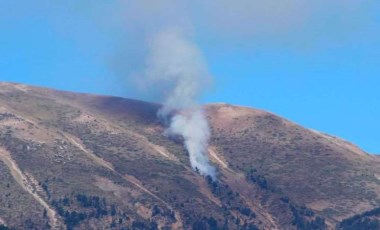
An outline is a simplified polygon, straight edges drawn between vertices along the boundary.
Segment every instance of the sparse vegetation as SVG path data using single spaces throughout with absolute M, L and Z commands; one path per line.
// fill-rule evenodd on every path
M 337 226 L 338 229 L 347 230 L 359 230 L 363 229 L 370 230 L 376 230 L 380 229 L 380 207 L 354 216 L 344 220 Z
M 277 198 L 284 193 L 277 188 L 269 184 L 265 177 L 258 174 L 258 171 L 254 169 L 249 169 L 251 170 L 247 170 L 246 178 L 249 182 L 257 185 L 261 188 L 265 190 L 267 195 L 269 194 L 279 201 L 276 202 L 284 202 L 286 209 L 290 210 L 293 218 L 291 222 L 297 229 L 302 230 L 313 230 L 311 229 L 320 230 L 327 229 L 327 227 L 324 219 L 318 216 L 315 216 L 315 213 L 311 210 L 303 206 L 300 207 L 292 203 L 288 197 L 284 196 Z
M 379 162 L 363 154 L 352 153 L 354 148 L 346 148 L 344 143 L 336 144 L 334 139 L 304 129 L 271 114 L 225 105 L 210 106 L 206 108 L 212 129 L 211 144 L 215 152 L 228 167 L 219 167 L 219 178 L 215 182 L 209 177 L 204 178 L 190 169 L 188 156 L 180 138 L 169 139 L 163 134 L 165 127 L 156 119 L 157 105 L 118 98 L 74 94 L 35 89 L 26 92 L 7 87 L 0 88 L 0 155 L 6 151 L 25 177 L 21 184 L 16 181 L 12 170 L 12 164 L 5 164 L 4 157 L 0 158 L 0 216 L 8 226 L 0 225 L 0 229 L 53 229 L 52 223 L 66 229 L 89 229 L 95 225 L 100 229 L 175 229 L 181 226 L 185 229 L 276 229 L 280 226 L 289 229 L 323 229 L 337 216 L 350 211 L 364 203 L 380 206 L 378 188 Z M 378 220 L 378 214 L 366 213 L 345 220 L 338 226 L 342 229 L 375 228 Z M 314 211 L 302 205 L 311 203 L 315 200 L 326 202 L 330 211 Z M 157 145 L 170 153 L 170 158 L 150 146 Z M 47 203 L 47 208 L 37 201 L 36 196 Z M 52 217 L 50 210 L 54 210 L 57 215 Z M 25 191 L 24 184 L 31 193 Z
M 77 226 L 79 226 L 82 222 L 89 221 L 92 219 L 101 219 L 105 217 L 112 217 L 119 216 L 119 218 L 112 218 L 112 222 L 111 225 L 118 227 L 124 223 L 122 216 L 126 215 L 121 215 L 116 209 L 115 204 L 107 204 L 106 198 L 102 198 L 98 196 L 90 196 L 83 194 L 76 194 L 73 199 L 67 197 L 57 200 L 52 200 L 52 205 L 56 210 L 59 215 L 63 218 L 64 222 L 68 229 L 73 229 Z

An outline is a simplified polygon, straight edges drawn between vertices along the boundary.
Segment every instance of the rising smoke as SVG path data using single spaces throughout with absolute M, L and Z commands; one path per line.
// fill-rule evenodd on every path
M 138 50 L 137 54 L 144 61 L 138 61 L 137 66 L 129 76 L 135 84 L 145 92 L 155 95 L 155 100 L 163 104 L 157 115 L 168 126 L 165 134 L 169 136 L 181 136 L 184 141 L 184 145 L 189 155 L 191 166 L 202 175 L 216 178 L 216 170 L 210 163 L 207 155 L 210 132 L 209 126 L 199 101 L 201 95 L 212 84 L 212 78 L 208 70 L 206 62 L 200 49 L 194 41 L 193 25 L 189 15 L 184 13 L 187 6 L 187 1 L 169 0 L 150 1 L 146 0 L 132 0 L 127 3 L 127 23 L 133 31 L 133 37 L 143 42 L 136 46 Z
M 138 75 L 140 81 L 144 81 L 152 87 L 164 90 L 164 98 L 163 105 L 159 112 L 158 116 L 163 119 L 169 120 L 169 127 L 166 132 L 169 135 L 179 135 L 183 137 L 185 146 L 189 154 L 190 162 L 193 169 L 198 171 L 201 175 L 215 177 L 215 168 L 210 165 L 207 155 L 208 140 L 210 135 L 209 125 L 201 107 L 198 103 L 199 97 L 203 91 L 211 81 L 211 76 L 208 71 L 202 53 L 191 39 L 189 35 L 178 29 L 168 28 L 154 35 L 149 42 L 147 55 L 145 69 L 142 75 Z

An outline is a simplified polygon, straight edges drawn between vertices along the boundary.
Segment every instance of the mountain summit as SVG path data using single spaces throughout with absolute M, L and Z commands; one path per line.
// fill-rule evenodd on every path
M 354 145 L 339 138 L 305 128 L 268 112 L 225 104 L 211 104 L 204 107 L 212 131 L 207 155 L 217 170 L 217 180 L 202 176 L 192 169 L 181 137 L 167 137 L 164 133 L 166 127 L 156 118 L 160 105 L 141 101 L 105 96 L 73 93 L 9 83 L 0 83 L 0 229 L 380 229 L 380 158 L 365 152 Z

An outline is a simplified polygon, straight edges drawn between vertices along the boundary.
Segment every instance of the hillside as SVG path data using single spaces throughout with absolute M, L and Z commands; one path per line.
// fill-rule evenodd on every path
M 160 105 L 139 101 L 113 97 L 73 93 L 0 82 L 0 227 L 14 229 L 333 229 L 337 228 L 346 229 L 378 229 L 380 218 L 380 158 L 366 153 L 354 145 L 338 138 L 302 127 L 268 112 L 225 104 L 212 104 L 204 107 L 212 129 L 209 152 L 209 157 L 218 170 L 218 182 L 202 177 L 191 169 L 188 156 L 180 138 L 167 138 L 163 133 L 165 128 L 156 117 Z

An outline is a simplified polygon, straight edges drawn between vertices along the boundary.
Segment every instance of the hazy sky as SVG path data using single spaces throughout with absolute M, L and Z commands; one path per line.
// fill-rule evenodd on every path
M 159 0 L 155 1 L 137 0 L 84 1 L 76 0 L 49 1 L 45 0 L 2 0 L 0 4 L 0 80 L 24 83 L 76 91 L 131 97 L 154 101 L 154 94 L 137 91 L 129 76 L 133 73 L 141 70 L 149 36 L 166 27 L 176 27 L 184 30 L 202 53 L 214 80 L 213 85 L 202 98 L 203 103 L 224 102 L 265 109 L 280 115 L 307 127 L 336 135 L 353 142 L 372 153 L 380 153 L 380 104 L 380 92 L 378 88 L 380 81 L 380 3 L 376 0 L 322 0 L 313 2 L 298 0 L 223 0 L 219 1 L 203 0 Z

